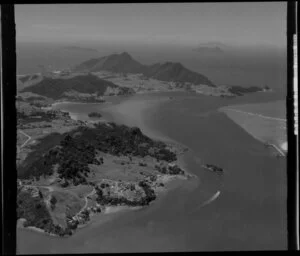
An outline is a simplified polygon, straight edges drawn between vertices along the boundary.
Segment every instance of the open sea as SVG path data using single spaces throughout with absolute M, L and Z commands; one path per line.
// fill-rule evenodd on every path
M 237 104 L 270 102 L 284 99 L 283 93 L 258 93 L 233 99 L 227 99 L 183 93 L 159 93 L 146 95 L 136 95 L 131 98 L 115 98 L 115 103 L 119 101 L 145 100 L 162 96 L 172 96 L 173 99 L 152 107 L 144 112 L 143 120 L 145 127 L 185 145 L 190 149 L 184 158 L 186 169 L 198 178 L 185 181 L 149 206 L 141 210 L 114 214 L 110 219 L 102 223 L 100 217 L 96 217 L 92 224 L 78 231 L 71 238 L 56 238 L 26 230 L 17 230 L 18 253 L 75 253 L 182 251 L 266 250 L 287 250 L 287 200 L 286 158 L 275 158 L 271 151 L 222 113 L 218 111 L 220 107 Z M 104 104 L 61 104 L 56 107 L 75 113 L 84 118 L 89 112 L 102 109 Z M 224 175 L 218 175 L 202 168 L 201 163 L 210 163 L 224 168 Z M 115 122 L 114 116 L 103 111 L 104 118 Z M 131 120 L 131 125 L 137 125 Z

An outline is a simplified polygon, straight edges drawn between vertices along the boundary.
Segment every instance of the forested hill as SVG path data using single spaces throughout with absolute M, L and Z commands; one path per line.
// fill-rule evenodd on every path
M 105 95 L 108 90 L 117 94 L 123 94 L 130 93 L 130 89 L 118 86 L 111 82 L 101 79 L 96 76 L 91 74 L 81 75 L 65 79 L 44 77 L 43 80 L 34 85 L 25 88 L 20 92 L 30 92 L 38 94 L 55 100 L 63 97 L 66 93 L 71 92 L 75 92 L 89 94 L 96 94 L 99 96 Z
M 125 52 L 121 54 L 114 54 L 107 56 L 99 58 L 91 59 L 82 63 L 74 68 L 74 71 L 77 72 L 85 71 L 92 72 L 96 72 L 104 70 L 113 72 L 122 73 L 142 73 L 146 67 L 137 61 L 132 58 L 128 53 Z
M 141 73 L 150 78 L 154 78 L 158 80 L 166 81 L 183 82 L 188 82 L 196 85 L 203 84 L 214 87 L 216 86 L 205 76 L 196 72 L 190 70 L 183 66 L 181 63 L 167 62 L 161 64 L 159 63 L 151 65 L 144 65 L 133 59 L 127 52 L 124 52 L 120 54 L 114 54 L 104 57 L 91 59 L 80 64 L 74 67 L 73 71 L 78 72 L 90 72 L 109 71 L 119 73 Z
M 162 64 L 160 64 L 160 63 L 149 66 L 145 69 L 144 74 L 145 76 L 154 78 L 158 80 L 166 81 L 183 82 L 188 82 L 197 85 L 202 84 L 210 86 L 215 87 L 215 86 L 207 77 L 196 72 L 191 71 L 183 66 L 181 63 L 166 62 Z

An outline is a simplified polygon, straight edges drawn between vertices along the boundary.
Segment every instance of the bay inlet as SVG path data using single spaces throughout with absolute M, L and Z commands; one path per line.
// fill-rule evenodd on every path
M 181 251 L 272 250 L 280 250 L 287 249 L 286 177 L 286 158 L 274 158 L 269 149 L 222 113 L 217 110 L 221 107 L 235 104 L 274 101 L 281 97 L 274 95 L 251 95 L 234 99 L 226 99 L 183 93 L 156 93 L 158 94 L 139 95 L 116 101 L 110 106 L 103 104 L 86 105 L 66 104 L 55 107 L 77 114 L 78 118 L 86 118 L 88 113 L 96 110 L 102 113 L 104 119 L 139 127 L 146 135 L 160 139 L 175 141 L 188 147 L 189 151 L 184 156 L 185 169 L 196 175 L 197 179 L 184 181 L 148 207 L 140 210 L 115 213 L 110 216 L 100 216 L 93 220 L 91 224 L 77 232 L 69 238 L 57 238 L 35 233 L 28 230 L 17 230 L 18 253 L 73 253 Z M 224 169 L 224 175 L 217 175 L 200 167 L 204 163 L 216 164 Z

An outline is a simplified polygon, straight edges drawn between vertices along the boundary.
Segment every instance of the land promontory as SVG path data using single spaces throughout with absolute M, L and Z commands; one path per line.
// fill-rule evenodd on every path
M 176 178 L 185 179 L 192 177 L 181 166 L 179 158 L 187 149 L 181 146 L 152 139 L 144 134 L 138 127 L 130 127 L 109 122 L 93 123 L 72 120 L 68 113 L 32 105 L 24 99 L 17 99 L 18 121 L 18 143 L 17 168 L 18 174 L 17 189 L 17 218 L 23 227 L 30 228 L 54 235 L 65 236 L 73 235 L 77 228 L 88 224 L 92 215 L 106 213 L 110 207 L 145 207 L 155 200 L 159 194 L 166 190 L 166 186 L 169 181 Z

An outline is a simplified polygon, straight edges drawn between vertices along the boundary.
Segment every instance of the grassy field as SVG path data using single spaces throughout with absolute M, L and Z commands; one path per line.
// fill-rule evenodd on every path
M 127 181 L 137 181 L 142 180 L 145 176 L 152 175 L 156 172 L 154 166 L 157 162 L 155 160 L 146 157 L 142 160 L 136 157 L 132 157 L 132 162 L 128 157 L 122 156 L 118 157 L 107 154 L 102 153 L 100 154 L 104 159 L 104 164 L 99 166 L 95 165 L 90 165 L 91 171 L 95 175 L 87 179 L 94 182 L 98 182 L 104 179 L 118 180 Z M 148 166 L 140 166 L 139 163 L 144 162 Z
M 70 192 L 72 191 L 66 191 L 59 190 L 51 192 L 50 191 L 50 196 L 48 192 L 47 195 L 49 198 L 53 197 L 57 200 L 54 207 L 50 210 L 50 213 L 54 224 L 58 224 L 64 227 L 66 227 L 66 215 L 70 215 L 73 216 L 81 210 L 85 203 L 84 199 L 81 198 L 74 193 Z

